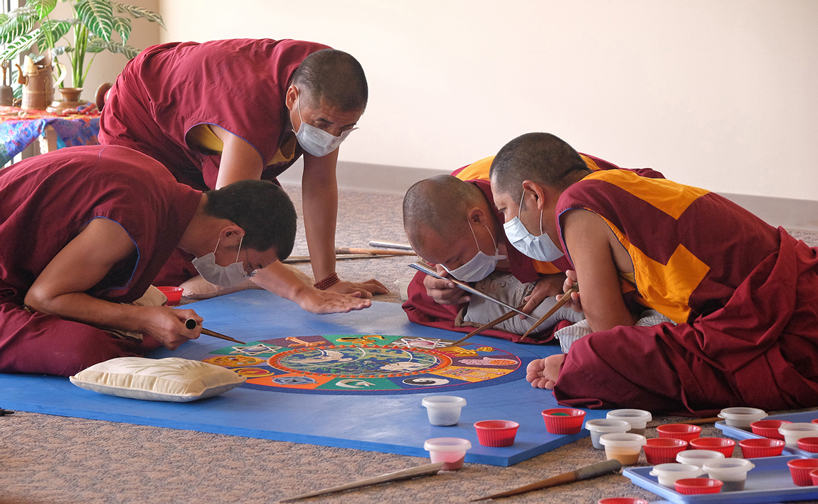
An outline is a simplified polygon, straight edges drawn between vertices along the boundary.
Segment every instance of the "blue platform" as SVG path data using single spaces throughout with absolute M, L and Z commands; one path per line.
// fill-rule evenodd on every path
M 551 392 L 532 388 L 524 379 L 525 365 L 533 359 L 557 353 L 560 347 L 513 344 L 500 339 L 477 336 L 474 342 L 508 351 L 524 360 L 522 368 L 515 372 L 513 380 L 480 388 L 451 391 L 436 390 L 427 395 L 442 394 L 462 396 L 468 402 L 456 427 L 437 427 L 429 424 L 426 411 L 421 405 L 422 394 L 373 395 L 298 393 L 240 387 L 217 397 L 190 403 L 165 403 L 133 400 L 98 394 L 75 387 L 65 378 L 45 376 L 0 374 L 0 406 L 6 409 L 162 427 L 425 457 L 424 440 L 435 437 L 459 437 L 471 440 L 473 447 L 467 454 L 465 462 L 504 466 L 512 465 L 589 435 L 587 430 L 568 436 L 548 434 L 540 411 L 557 405 Z M 372 308 L 347 314 L 313 315 L 302 311 L 298 306 L 265 291 L 252 290 L 186 305 L 203 317 L 207 328 L 249 342 L 295 335 L 384 334 L 457 340 L 463 334 L 411 324 L 398 304 L 373 302 Z M 479 445 L 473 423 L 489 419 L 513 420 L 520 424 L 515 444 L 505 448 L 490 448 Z M 150 355 L 157 358 L 173 356 L 198 360 L 203 356 L 226 345 L 225 341 L 204 335 L 173 352 L 162 349 Z M 605 418 L 605 410 L 589 410 L 586 419 Z

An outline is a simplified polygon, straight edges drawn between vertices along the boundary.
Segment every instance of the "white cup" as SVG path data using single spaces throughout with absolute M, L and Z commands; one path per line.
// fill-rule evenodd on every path
M 704 463 L 716 459 L 725 459 L 725 454 L 711 450 L 686 450 L 678 453 L 676 457 L 677 462 L 684 464 L 694 465 L 698 467 L 703 467 Z
M 435 438 L 427 440 L 424 445 L 424 449 L 430 452 L 430 458 L 432 463 L 444 462 L 442 470 L 457 470 L 462 467 L 465 456 L 467 450 L 471 449 L 472 446 L 469 440 L 458 438 L 447 438 Z
M 427 408 L 427 413 L 429 421 L 432 425 L 441 426 L 452 426 L 458 423 L 460 416 L 462 407 L 466 406 L 466 400 L 462 398 L 453 396 L 429 396 L 422 399 L 422 405 Z
M 786 447 L 797 448 L 797 441 L 802 438 L 807 437 L 818 437 L 818 424 L 810 423 L 792 423 L 788 424 L 782 424 L 779 428 L 779 433 L 784 436 Z
M 646 423 L 652 420 L 652 416 L 650 412 L 644 410 L 634 409 L 618 409 L 609 411 L 606 416 L 607 419 L 623 420 L 629 422 L 631 426 L 630 432 L 643 435 L 645 431 Z
M 710 478 L 719 480 L 723 482 L 722 491 L 739 491 L 744 490 L 744 488 L 748 472 L 755 467 L 751 460 L 736 458 L 725 458 L 723 459 L 715 459 L 705 462 L 703 466 L 703 471 L 707 473 Z
M 594 419 L 585 422 L 585 428 L 590 431 L 591 438 L 593 447 L 597 449 L 602 449 L 604 448 L 600 443 L 600 436 L 607 433 L 624 433 L 631 429 L 630 425 L 626 420 L 606 419 Z
M 629 433 L 608 433 L 600 435 L 600 444 L 605 447 L 606 456 L 608 460 L 615 459 L 619 461 L 622 465 L 633 465 L 637 463 L 643 445 L 646 445 L 646 437 L 639 434 Z
M 690 464 L 670 463 L 655 465 L 649 474 L 657 477 L 659 484 L 672 488 L 675 488 L 675 481 L 680 479 L 695 478 L 703 474 L 702 468 Z
M 750 424 L 767 417 L 767 413 L 761 409 L 745 407 L 730 407 L 721 410 L 718 416 L 723 419 L 728 426 L 746 429 L 750 429 Z

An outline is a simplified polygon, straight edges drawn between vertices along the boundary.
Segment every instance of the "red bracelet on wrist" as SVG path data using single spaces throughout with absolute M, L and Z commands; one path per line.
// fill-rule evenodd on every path
M 337 273 L 333 273 L 333 274 L 314 284 L 314 287 L 319 290 L 325 290 L 330 287 L 334 285 L 340 281 L 337 275 Z

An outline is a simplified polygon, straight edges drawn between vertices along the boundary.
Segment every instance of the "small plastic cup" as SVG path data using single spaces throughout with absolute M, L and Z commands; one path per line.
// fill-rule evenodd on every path
M 603 434 L 610 433 L 625 433 L 630 429 L 630 425 L 627 421 L 610 419 L 594 419 L 585 422 L 585 427 L 590 433 L 593 447 L 597 449 L 603 449 L 604 447 L 600 444 L 599 439 Z
M 701 427 L 696 425 L 684 424 L 667 424 L 658 426 L 656 428 L 658 435 L 663 438 L 674 438 L 689 441 L 699 437 L 701 432 Z
M 818 469 L 818 459 L 812 458 L 807 458 L 805 459 L 794 459 L 787 462 L 794 483 L 798 486 L 812 486 L 812 480 L 810 474 L 812 471 Z
M 811 423 L 815 423 L 818 424 L 818 418 L 811 420 Z
M 696 478 L 704 473 L 700 467 L 690 464 L 668 463 L 655 465 L 649 474 L 653 476 L 657 477 L 659 484 L 673 489 L 675 481 L 682 479 Z
M 552 434 L 558 434 L 565 435 L 578 433 L 581 429 L 583 420 L 586 414 L 584 410 L 569 408 L 553 408 L 544 410 L 543 409 L 542 413 L 547 431 Z
M 694 465 L 701 468 L 705 462 L 715 459 L 724 459 L 725 455 L 721 452 L 709 450 L 689 450 L 678 453 L 676 457 L 678 463 Z
M 751 424 L 766 417 L 767 413 L 761 409 L 744 407 L 733 407 L 722 409 L 718 416 L 719 417 L 724 419 L 726 424 L 729 426 L 745 429 L 749 429 Z
M 814 437 L 818 436 L 818 424 L 812 423 L 791 423 L 789 424 L 784 424 L 779 427 L 779 432 L 784 438 L 787 447 L 795 448 L 799 439 L 807 437 Z
M 466 404 L 466 400 L 462 398 L 453 396 L 430 396 L 422 399 L 422 406 L 426 407 L 429 421 L 432 425 L 441 426 L 451 426 L 457 424 L 460 418 L 461 410 Z
M 815 470 L 810 471 L 810 477 L 812 481 L 812 485 L 814 486 L 818 486 L 818 469 L 813 469 Z
M 785 444 L 784 440 L 764 438 L 756 438 L 754 439 L 747 439 L 739 441 L 739 445 L 741 448 L 743 458 L 758 458 L 774 456 L 781 456 Z
M 748 459 L 732 458 L 710 460 L 704 463 L 703 470 L 710 478 L 724 482 L 722 491 L 740 491 L 744 490 L 748 472 L 756 466 Z
M 734 440 L 725 438 L 709 437 L 704 438 L 698 438 L 694 439 L 689 442 L 691 449 L 698 450 L 711 450 L 723 453 L 727 459 L 728 458 L 732 457 L 735 449 L 736 443 Z
M 675 462 L 678 453 L 687 449 L 688 442 L 682 439 L 668 438 L 652 438 L 647 440 L 644 449 L 645 454 L 648 464 L 653 465 Z
M 513 445 L 519 425 L 517 422 L 502 420 L 485 420 L 474 423 L 479 443 L 484 446 L 491 447 L 503 447 Z
M 705 478 L 691 478 L 687 479 L 680 479 L 675 481 L 675 488 L 677 492 L 685 495 L 710 494 L 719 493 L 723 486 L 723 482 L 715 479 Z
M 601 435 L 600 442 L 605 448 L 606 456 L 607 460 L 616 459 L 623 465 L 633 465 L 637 463 L 641 450 L 642 446 L 646 444 L 646 438 L 640 434 L 628 433 L 610 433 Z
M 784 420 L 777 420 L 768 419 L 764 420 L 760 420 L 752 423 L 750 427 L 753 433 L 762 436 L 773 439 L 784 439 L 783 435 L 778 431 L 780 427 L 785 424 L 791 424 L 792 422 Z
M 634 409 L 618 409 L 609 411 L 605 417 L 609 419 L 624 420 L 630 423 L 631 427 L 629 432 L 641 435 L 644 435 L 647 422 L 652 421 L 652 416 L 650 412 L 644 410 Z
M 798 448 L 811 453 L 818 453 L 818 437 L 805 437 L 797 440 L 797 444 Z
M 430 458 L 432 463 L 444 462 L 442 470 L 451 471 L 460 469 L 463 465 L 466 451 L 472 448 L 471 442 L 465 439 L 448 437 L 430 439 L 425 442 L 424 449 L 430 452 Z
M 164 294 L 167 298 L 167 306 L 173 306 L 178 305 L 181 300 L 182 295 L 184 290 L 182 287 L 168 286 L 158 286 L 157 289 Z
M 645 500 L 637 498 L 625 497 L 617 497 L 615 498 L 605 498 L 598 500 L 598 504 L 649 504 L 649 502 Z

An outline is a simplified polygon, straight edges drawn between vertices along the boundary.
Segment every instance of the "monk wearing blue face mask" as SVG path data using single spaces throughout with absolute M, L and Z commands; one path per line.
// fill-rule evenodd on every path
M 321 44 L 292 40 L 245 39 L 204 42 L 169 43 L 148 48 L 128 64 L 111 90 L 100 119 L 100 143 L 107 145 L 121 145 L 143 152 L 164 164 L 177 180 L 199 190 L 216 189 L 238 180 L 251 179 L 273 180 L 302 156 L 304 160 L 302 187 L 304 219 L 315 282 L 304 283 L 292 269 L 279 263 L 258 272 L 252 281 L 263 288 L 298 303 L 305 310 L 318 313 L 346 311 L 368 307 L 373 294 L 388 292 L 376 279 L 357 284 L 339 279 L 335 272 L 335 227 L 337 211 L 336 166 L 339 146 L 355 128 L 367 105 L 368 89 L 364 70 L 353 56 Z M 220 290 L 198 274 L 189 257 L 177 252 L 156 280 L 166 285 L 183 285 L 187 293 L 204 294 Z

